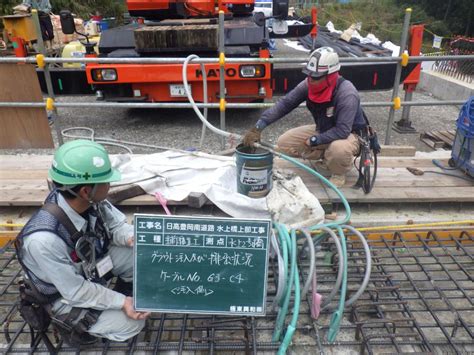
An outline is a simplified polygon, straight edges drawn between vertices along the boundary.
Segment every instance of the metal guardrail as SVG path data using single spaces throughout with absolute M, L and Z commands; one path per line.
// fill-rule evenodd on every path
M 65 58 L 45 57 L 44 62 L 48 64 L 59 63 L 89 63 L 112 64 L 183 64 L 186 58 L 98 58 Z M 226 63 L 301 63 L 303 66 L 307 61 L 307 57 L 251 58 L 232 58 L 226 58 Z M 401 62 L 401 57 L 341 57 L 340 61 L 343 66 L 346 63 L 368 63 L 389 64 Z M 444 60 L 474 60 L 474 55 L 441 55 L 427 58 L 426 56 L 413 56 L 408 59 L 408 63 L 418 63 L 423 61 Z M 20 58 L 14 57 L 8 58 L 6 57 L 0 58 L 0 63 L 23 63 L 36 64 L 38 60 L 34 57 L 28 57 Z M 193 60 L 193 63 L 200 64 L 219 64 L 219 58 L 200 58 Z
M 106 108 L 175 108 L 190 108 L 192 107 L 190 103 L 126 103 L 104 102 L 56 102 L 54 107 L 61 108 L 99 107 Z M 430 106 L 453 105 L 461 105 L 466 101 L 462 100 L 449 100 L 445 101 L 424 101 L 420 102 L 412 101 L 402 101 L 401 106 Z M 245 104 L 239 103 L 226 103 L 226 108 L 239 109 L 247 109 L 268 108 L 273 106 L 273 103 L 249 103 Z M 22 107 L 26 108 L 39 107 L 45 107 L 45 103 L 7 102 L 0 102 L 0 107 Z M 364 107 L 392 107 L 393 103 L 382 101 L 377 102 L 363 102 L 360 104 Z M 219 103 L 195 103 L 200 108 L 208 108 L 219 109 Z M 306 104 L 302 104 L 298 107 L 306 107 Z

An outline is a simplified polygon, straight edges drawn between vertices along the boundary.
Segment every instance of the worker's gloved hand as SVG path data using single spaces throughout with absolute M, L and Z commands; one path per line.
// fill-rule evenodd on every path
M 246 146 L 253 146 L 253 143 L 260 142 L 261 138 L 261 130 L 255 127 L 251 128 L 253 129 L 248 130 L 245 134 L 243 138 L 243 145 Z

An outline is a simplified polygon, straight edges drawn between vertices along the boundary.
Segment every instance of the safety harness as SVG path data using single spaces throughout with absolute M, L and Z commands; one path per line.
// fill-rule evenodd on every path
M 47 231 L 52 232 L 64 241 L 71 251 L 70 256 L 74 262 L 81 262 L 85 278 L 93 282 L 104 284 L 112 277 L 111 273 L 98 277 L 95 268 L 96 257 L 104 255 L 107 251 L 110 236 L 99 213 L 97 213 L 96 227 L 94 231 L 89 230 L 85 232 L 78 231 L 67 215 L 57 204 L 58 191 L 52 191 L 46 200 L 44 205 L 28 222 L 15 240 L 15 246 L 19 262 L 26 276 L 20 282 L 20 295 L 19 312 L 31 328 L 43 334 L 47 330 L 51 322 L 59 332 L 64 340 L 72 346 L 78 346 L 95 342 L 97 338 L 89 335 L 87 331 L 96 323 L 102 311 L 90 309 L 86 310 L 75 307 L 67 314 L 56 316 L 52 313 L 51 307 L 52 303 L 61 297 L 55 286 L 40 279 L 23 263 L 23 248 L 24 238 L 33 233 L 40 231 Z
M 370 193 L 375 183 L 378 165 L 377 156 L 381 151 L 381 147 L 379 143 L 376 131 L 371 127 L 365 112 L 363 112 L 363 116 L 366 123 L 366 127 L 355 132 L 358 136 L 360 144 L 360 150 L 354 161 L 354 165 L 359 157 L 359 164 L 355 166 L 359 173 L 357 183 L 353 186 L 356 188 L 362 188 L 366 194 Z

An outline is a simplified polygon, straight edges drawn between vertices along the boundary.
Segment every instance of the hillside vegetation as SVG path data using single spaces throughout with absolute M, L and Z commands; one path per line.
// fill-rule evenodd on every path
M 328 21 L 332 21 L 337 29 L 342 30 L 348 28 L 351 24 L 360 22 L 362 26 L 360 31 L 363 36 L 373 32 L 381 41 L 391 41 L 399 45 L 406 8 L 412 8 L 411 24 L 425 24 L 424 43 L 424 52 L 431 51 L 433 36 L 437 35 L 444 38 L 443 45 L 447 45 L 450 39 L 458 35 L 473 36 L 474 29 L 471 24 L 474 10 L 474 0 L 353 0 L 347 4 L 341 4 L 336 1 L 320 0 L 318 6 L 318 23 L 325 26 Z M 295 7 L 302 8 L 302 15 L 310 15 L 310 2 L 296 2 Z

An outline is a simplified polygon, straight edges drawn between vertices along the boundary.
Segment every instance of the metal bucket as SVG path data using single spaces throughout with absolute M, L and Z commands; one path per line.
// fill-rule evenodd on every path
M 272 175 L 273 157 L 272 153 L 260 148 L 247 147 L 242 145 L 236 147 L 237 186 L 237 191 L 242 194 L 254 198 L 258 198 L 266 196 L 270 191 L 272 187 Z

